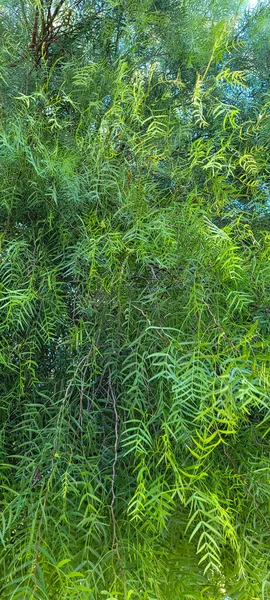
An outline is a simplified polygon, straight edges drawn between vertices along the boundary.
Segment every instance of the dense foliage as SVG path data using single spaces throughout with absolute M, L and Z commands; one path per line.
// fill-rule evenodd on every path
M 269 107 L 269 5 L 262 3 L 250 11 L 237 1 L 219 0 L 0 0 L 1 57 L 0 194 L 1 470 L 0 590 L 2 599 L 206 600 L 212 599 L 267 600 L 270 596 L 269 431 L 270 352 Z

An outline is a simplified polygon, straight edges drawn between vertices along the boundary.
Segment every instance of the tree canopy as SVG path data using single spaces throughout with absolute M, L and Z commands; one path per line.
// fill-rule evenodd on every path
M 1 463 L 0 594 L 2 599 L 117 600 L 268 600 L 270 592 L 270 469 L 269 448 L 270 416 L 270 302 L 269 125 L 270 7 L 263 1 L 252 8 L 237 0 L 0 0 L 1 59 L 0 64 L 0 216 L 1 251 L 0 256 Z

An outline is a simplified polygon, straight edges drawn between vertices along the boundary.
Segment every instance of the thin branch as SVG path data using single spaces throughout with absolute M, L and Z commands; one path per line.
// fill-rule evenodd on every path
M 170 343 L 171 340 L 165 335 L 162 335 L 158 329 L 155 329 L 155 328 L 147 316 L 142 309 L 132 304 L 132 307 L 136 309 L 137 311 L 141 312 L 141 313 L 147 321 L 149 326 L 154 328 L 156 332 L 160 338 L 168 343 Z
M 234 343 L 231 339 L 232 338 L 228 337 L 224 329 L 220 323 L 217 320 L 214 314 L 210 308 L 208 303 L 203 300 L 203 303 L 207 308 L 209 312 L 213 319 L 215 326 L 222 330 L 224 338 L 230 343 L 233 349 L 237 351 L 237 348 Z
M 112 475 L 111 492 L 112 498 L 110 507 L 111 511 L 112 520 L 113 528 L 113 535 L 112 548 L 115 548 L 117 557 L 120 565 L 122 569 L 122 562 L 121 557 L 119 551 L 119 541 L 117 535 L 117 527 L 114 507 L 116 498 L 115 489 L 115 485 L 116 467 L 118 459 L 118 453 L 119 431 L 119 419 L 117 407 L 117 402 L 115 393 L 112 385 L 111 378 L 111 372 L 109 375 L 109 389 L 110 395 L 113 401 L 114 416 L 115 424 L 115 434 L 114 453 L 114 457 L 112 469 Z
M 59 4 L 56 7 L 52 15 L 51 16 L 51 21 L 50 19 L 51 25 L 52 23 L 55 19 L 59 12 L 65 2 L 65 0 L 60 0 Z
M 76 8 L 77 7 L 81 4 L 83 0 L 77 0 L 73 6 L 72 8 Z

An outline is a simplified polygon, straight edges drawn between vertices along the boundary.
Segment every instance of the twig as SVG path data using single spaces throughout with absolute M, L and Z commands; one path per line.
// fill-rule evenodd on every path
M 153 280 L 157 280 L 158 278 L 154 269 L 152 265 L 150 265 L 150 269 L 152 274 L 152 278 Z
M 86 363 L 86 365 L 83 372 L 81 381 L 80 398 L 79 413 L 78 422 L 81 427 L 82 427 L 82 423 L 83 419 L 82 420 L 83 407 L 84 389 L 84 388 L 86 373 L 88 365 Z
M 36 577 L 37 567 L 38 563 L 39 549 L 41 541 L 41 531 L 44 518 L 47 501 L 49 493 L 49 483 L 53 474 L 55 466 L 55 456 L 57 448 L 58 431 L 60 419 L 64 409 L 69 392 L 74 382 L 74 380 L 81 366 L 86 362 L 91 352 L 90 350 L 81 360 L 78 364 L 75 370 L 74 374 L 72 378 L 67 386 L 65 394 L 61 404 L 57 419 L 56 426 L 56 434 L 54 439 L 53 448 L 52 458 L 51 463 L 51 470 L 49 479 L 47 482 L 47 487 L 42 506 L 42 514 L 40 520 L 38 529 L 36 545 L 35 549 L 34 570 L 34 577 Z M 36 587 L 36 581 L 35 584 Z
M 77 7 L 81 4 L 83 0 L 77 0 L 73 6 L 72 8 L 76 8 Z
M 203 300 L 203 302 L 207 308 L 210 314 L 211 315 L 216 326 L 217 327 L 221 329 L 225 338 L 231 345 L 236 351 L 237 349 L 237 348 L 232 340 L 227 335 L 225 332 L 223 327 L 222 326 L 217 320 L 214 314 L 211 310 L 208 303 Z
M 51 16 L 51 23 L 53 22 L 59 12 L 65 1 L 66 0 L 60 0 L 58 5 L 56 7 L 52 15 Z
M 114 390 L 112 386 L 111 379 L 111 372 L 109 375 L 109 389 L 110 395 L 113 401 L 114 416 L 115 424 L 115 433 L 114 454 L 114 458 L 112 468 L 112 474 L 111 493 L 112 497 L 110 506 L 112 519 L 113 529 L 113 535 L 112 548 L 115 549 L 116 553 L 120 566 L 122 571 L 122 562 L 121 557 L 119 551 L 119 541 L 117 535 L 117 527 L 114 507 L 116 498 L 115 489 L 115 483 L 116 469 L 118 458 L 118 452 L 119 430 L 119 419 L 117 407 L 117 402 Z
M 156 331 L 160 338 L 168 343 L 170 343 L 170 339 L 166 336 L 162 335 L 158 329 L 155 329 L 155 328 L 152 324 L 148 317 L 147 316 L 142 309 L 132 304 L 132 307 L 136 309 L 137 311 L 141 312 L 144 317 L 147 321 L 149 326 L 153 327 Z

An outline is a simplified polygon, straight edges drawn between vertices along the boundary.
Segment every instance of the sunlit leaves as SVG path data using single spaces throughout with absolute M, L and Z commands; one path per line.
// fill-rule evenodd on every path
M 270 287 L 269 248 L 269 102 L 265 75 L 258 76 L 254 48 L 261 45 L 259 32 L 250 34 L 250 15 L 241 24 L 233 2 L 126 1 L 101 2 L 13 2 L 0 1 L 3 50 L 0 147 L 1 228 L 0 277 L 1 446 L 0 593 L 3 598 L 157 600 L 188 600 L 267 597 L 269 574 L 269 303 Z M 54 35 L 40 48 L 29 43 L 37 15 L 39 37 L 46 26 L 40 17 L 58 9 Z

